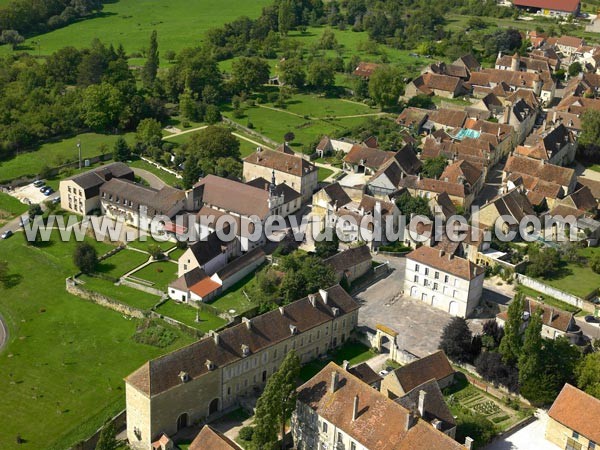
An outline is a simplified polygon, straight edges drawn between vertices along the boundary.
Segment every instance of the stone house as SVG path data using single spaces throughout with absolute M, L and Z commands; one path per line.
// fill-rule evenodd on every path
M 461 78 L 454 76 L 449 76 L 445 74 L 429 73 L 424 73 L 406 85 L 405 92 L 402 98 L 409 99 L 418 95 L 436 96 L 451 99 L 467 94 L 468 90 L 465 86 Z
M 395 156 L 395 152 L 386 151 L 357 144 L 353 146 L 349 153 L 345 155 L 343 162 L 344 170 L 355 173 L 363 173 L 366 175 L 371 175 L 377 172 L 387 162 Z
M 401 398 L 418 387 L 431 380 L 435 380 L 441 390 L 452 385 L 454 381 L 455 372 L 444 352 L 440 350 L 432 354 L 416 360 L 392 371 L 385 376 L 381 384 L 381 392 L 391 399 Z
M 371 178 L 367 183 L 367 189 L 372 195 L 385 197 L 392 194 L 397 191 L 400 180 L 404 175 L 412 175 L 417 173 L 420 169 L 422 164 L 411 145 L 405 145 L 402 149 L 398 150 L 395 155 L 386 162 Z
M 324 263 L 331 266 L 336 276 L 336 282 L 339 283 L 342 279 L 346 279 L 349 284 L 364 275 L 371 270 L 372 262 L 371 254 L 369 248 L 365 245 L 361 245 L 343 251 L 324 260 Z
M 346 192 L 339 183 L 333 183 L 326 186 L 314 194 L 312 200 L 312 214 L 324 221 L 330 217 L 340 208 L 353 201 L 351 198 Z
M 468 260 L 428 246 L 422 246 L 406 255 L 406 262 L 404 288 L 404 293 L 429 305 L 447 312 L 452 316 L 467 317 L 473 312 L 478 305 L 482 295 L 485 271 L 483 267 L 479 266 Z
M 318 181 L 318 172 L 317 168 L 314 164 L 298 155 L 286 151 L 287 145 L 280 146 L 280 150 L 269 150 L 260 148 L 255 152 L 245 158 L 243 162 L 243 177 L 246 182 L 252 181 L 257 178 L 271 179 L 274 171 L 277 183 L 284 183 L 294 190 L 300 193 L 303 201 L 309 200 L 317 187 Z
M 225 266 L 230 258 L 236 257 L 240 253 L 239 245 L 239 241 L 235 239 L 229 242 L 222 241 L 214 231 L 202 239 L 190 245 L 178 260 L 178 276 L 181 276 L 187 272 L 199 267 L 210 276 L 218 270 Z
M 571 131 L 562 123 L 556 126 L 548 129 L 544 129 L 540 132 L 529 135 L 523 147 L 516 147 L 520 150 L 516 154 L 531 157 L 529 158 L 538 159 L 559 166 L 568 166 L 574 161 L 577 148 L 577 143 Z
M 597 449 L 600 445 L 600 428 L 597 421 L 600 416 L 600 400 L 586 393 L 567 383 L 564 386 L 548 412 L 549 419 L 546 427 L 545 438 L 562 449 L 573 450 L 590 450 Z
M 114 162 L 68 178 L 60 182 L 59 189 L 62 209 L 83 215 L 89 214 L 92 210 L 100 210 L 100 186 L 114 178 L 134 181 L 134 175 L 133 170 L 123 163 L 119 162 Z
M 238 404 L 242 396 L 254 395 L 264 387 L 268 377 L 274 373 L 290 350 L 295 350 L 303 363 L 307 363 L 348 340 L 357 323 L 359 305 L 338 284 L 259 316 L 249 319 L 243 319 L 241 323 L 203 338 L 192 344 L 147 362 L 125 378 L 127 421 L 127 435 L 130 445 L 135 449 L 149 450 L 154 439 L 162 433 L 172 435 L 191 424 L 207 418 L 218 412 Z

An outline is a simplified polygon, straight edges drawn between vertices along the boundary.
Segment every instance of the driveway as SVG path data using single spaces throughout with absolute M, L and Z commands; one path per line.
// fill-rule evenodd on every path
M 375 256 L 376 261 L 388 260 L 393 271 L 389 275 L 355 295 L 356 299 L 362 304 L 359 316 L 359 325 L 375 330 L 376 325 L 380 324 L 388 326 L 398 332 L 397 343 L 399 347 L 421 357 L 437 351 L 443 328 L 451 320 L 451 316 L 443 311 L 434 308 L 417 300 L 402 295 L 405 266 L 406 262 L 405 258 L 395 258 L 380 256 Z
M 546 426 L 548 419 L 546 412 L 539 410 L 536 413 L 537 420 L 511 435 L 496 440 L 484 448 L 484 450 L 559 450 L 559 447 L 544 439 Z
M 164 187 L 167 184 L 154 174 L 144 169 L 137 168 L 133 168 L 134 174 L 145 180 L 151 187 L 158 190 Z

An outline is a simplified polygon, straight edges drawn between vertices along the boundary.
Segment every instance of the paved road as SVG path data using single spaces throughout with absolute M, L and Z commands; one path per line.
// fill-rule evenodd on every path
M 160 189 L 164 187 L 166 183 L 156 175 L 144 169 L 137 168 L 133 168 L 134 174 L 145 180 L 152 188 L 156 189 Z

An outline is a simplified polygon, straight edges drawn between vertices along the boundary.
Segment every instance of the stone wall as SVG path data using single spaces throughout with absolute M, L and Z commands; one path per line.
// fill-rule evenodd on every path
M 555 288 L 522 274 L 516 274 L 517 281 L 522 285 L 569 304 L 577 307 L 585 311 L 592 312 L 595 310 L 594 305 L 581 298 Z
M 119 282 L 119 284 L 133 288 L 150 294 L 159 296 L 161 297 L 165 295 L 164 291 L 148 286 L 129 280 L 122 278 Z
M 91 436 L 87 439 L 79 442 L 68 450 L 94 450 L 98 441 L 100 433 L 103 427 L 101 427 Z M 124 410 L 112 418 L 107 421 L 107 424 L 113 423 L 117 434 L 126 428 L 126 411 Z
M 126 315 L 132 317 L 141 319 L 146 317 L 146 313 L 141 310 L 122 303 L 118 301 L 93 291 L 89 291 L 75 281 L 71 278 L 66 278 L 66 289 L 69 293 L 84 299 Z

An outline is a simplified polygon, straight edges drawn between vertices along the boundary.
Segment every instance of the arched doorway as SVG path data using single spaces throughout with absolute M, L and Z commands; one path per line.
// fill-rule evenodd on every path
M 219 399 L 218 398 L 214 398 L 209 405 L 209 415 L 216 413 L 218 410 L 219 403 Z
M 373 342 L 373 346 L 381 353 L 389 353 L 391 359 L 396 360 L 396 356 L 397 347 L 396 340 L 398 333 L 392 329 L 383 325 L 376 325 L 376 331 L 375 338 Z
M 421 298 L 421 299 L 423 302 L 427 302 L 428 300 L 428 295 L 426 293 L 422 293 Z
M 418 290 L 416 286 L 412 286 L 410 292 L 410 296 L 414 298 L 417 298 L 418 296 Z
M 457 316 L 458 314 L 458 303 L 454 301 L 451 301 L 449 305 L 449 314 L 453 316 Z
M 184 413 L 180 415 L 177 420 L 177 429 L 178 431 L 188 426 L 188 414 L 186 413 Z

